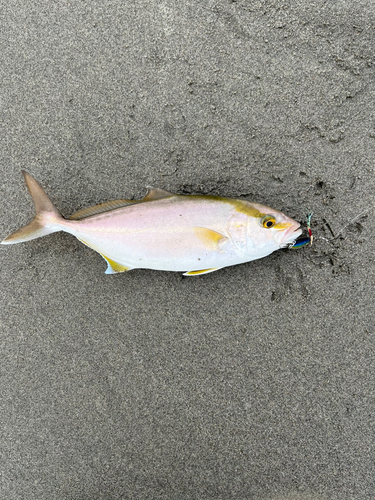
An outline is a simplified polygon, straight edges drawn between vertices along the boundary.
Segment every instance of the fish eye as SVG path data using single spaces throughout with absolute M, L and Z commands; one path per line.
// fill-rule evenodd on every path
M 262 218 L 261 223 L 264 228 L 268 229 L 272 228 L 275 224 L 276 223 L 276 219 L 273 216 L 267 215 Z

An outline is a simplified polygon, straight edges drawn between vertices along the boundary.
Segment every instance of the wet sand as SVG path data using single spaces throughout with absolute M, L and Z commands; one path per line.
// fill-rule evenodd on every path
M 141 270 L 113 276 L 104 275 L 106 264 L 100 256 L 62 232 L 23 244 L 0 248 L 1 351 L 0 414 L 1 498 L 37 500 L 171 499 L 338 500 L 375 498 L 374 281 L 375 103 L 374 45 L 375 6 L 372 2 L 276 1 L 106 1 L 39 2 L 3 2 L 1 21 L 0 86 L 1 239 L 33 218 L 33 207 L 20 171 L 25 168 L 40 182 L 64 216 L 91 205 L 116 198 L 142 198 L 147 184 L 181 194 L 200 193 L 243 198 L 272 206 L 303 222 L 307 210 L 313 211 L 314 245 L 298 250 L 280 250 L 267 258 L 198 277 L 182 278 L 180 274 Z

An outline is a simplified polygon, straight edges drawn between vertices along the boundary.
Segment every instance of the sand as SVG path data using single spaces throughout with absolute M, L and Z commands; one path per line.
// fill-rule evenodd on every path
M 307 210 L 313 210 L 314 246 L 298 250 L 279 250 L 267 258 L 200 277 L 182 278 L 180 274 L 141 270 L 108 277 L 104 259 L 67 234 L 58 233 L 28 243 L 0 248 L 0 321 L 1 331 L 0 426 L 1 498 L 8 500 L 220 499 L 281 500 L 367 500 L 375 498 L 374 281 L 375 103 L 374 45 L 375 3 L 368 1 L 259 0 L 65 1 L 8 0 L 1 6 L 0 97 L 1 239 L 33 218 L 33 207 L 20 171 L 25 168 L 39 181 L 65 217 L 89 205 L 117 198 L 142 198 L 148 184 L 181 194 L 201 193 L 243 198 L 272 206 L 303 222 Z

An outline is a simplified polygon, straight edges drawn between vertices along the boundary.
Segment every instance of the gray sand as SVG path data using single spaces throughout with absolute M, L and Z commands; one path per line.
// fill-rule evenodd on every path
M 315 245 L 297 251 L 278 251 L 267 258 L 200 277 L 181 278 L 180 274 L 142 270 L 107 277 L 105 260 L 70 236 L 60 233 L 19 245 L 0 247 L 1 268 L 0 498 L 5 500 L 194 499 L 315 500 L 375 499 L 374 282 L 374 211 L 356 217 L 375 204 L 375 123 L 375 4 L 371 1 L 258 0 L 73 1 L 3 0 L 1 8 L 0 95 L 1 239 L 33 218 L 33 208 L 20 171 L 26 169 L 36 177 L 65 216 L 92 204 L 123 197 L 142 198 L 147 184 L 183 194 L 202 193 L 244 198 L 273 206 L 303 222 L 307 208 L 314 211 Z

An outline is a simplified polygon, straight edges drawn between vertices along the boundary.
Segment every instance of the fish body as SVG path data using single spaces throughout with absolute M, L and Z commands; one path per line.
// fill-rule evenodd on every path
M 197 275 L 264 257 L 280 248 L 291 245 L 302 232 L 299 223 L 280 212 L 269 207 L 248 201 L 215 196 L 193 195 L 177 195 L 158 189 L 150 189 L 144 199 L 139 201 L 117 200 L 83 210 L 66 219 L 61 216 L 39 184 L 27 173 L 23 172 L 35 204 L 37 215 L 31 223 L 7 237 L 2 243 L 9 244 L 25 241 L 57 231 L 68 232 L 99 253 L 106 259 L 108 265 L 106 273 L 111 274 L 137 268 L 184 272 L 189 275 Z

